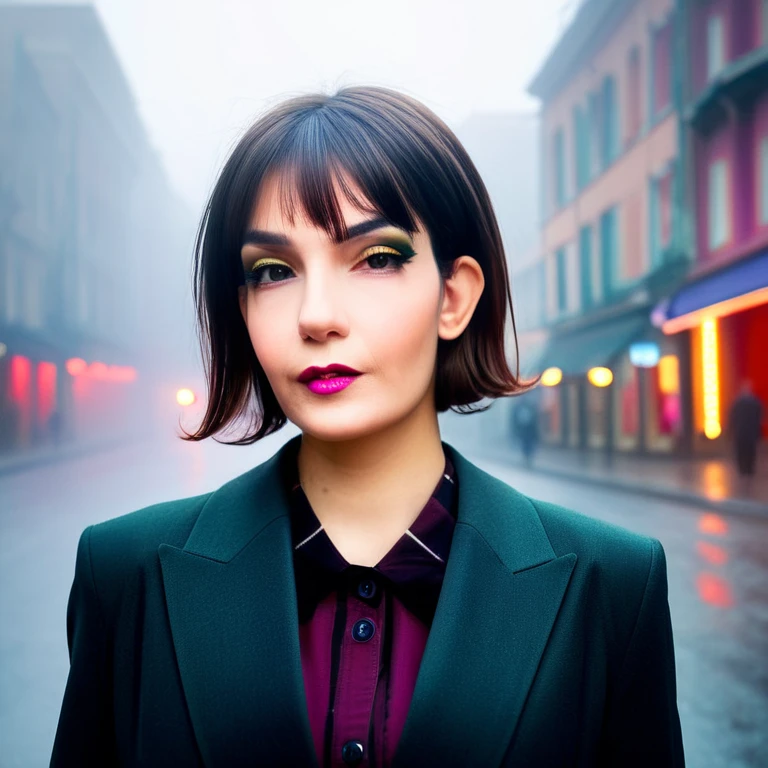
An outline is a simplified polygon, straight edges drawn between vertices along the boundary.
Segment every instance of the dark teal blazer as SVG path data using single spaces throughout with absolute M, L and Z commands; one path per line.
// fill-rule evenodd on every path
M 482 471 L 445 444 L 459 479 L 458 517 L 442 589 L 395 762 L 395 768 L 610 766 L 684 766 L 664 554 L 660 542 L 526 496 Z M 87 528 L 80 539 L 68 612 L 68 636 L 71 665 L 52 756 L 52 766 L 204 766 L 223 768 L 246 766 L 317 766 L 307 713 L 302 674 L 288 504 L 281 473 L 299 444 L 296 437 L 271 459 L 209 494 L 157 505 Z

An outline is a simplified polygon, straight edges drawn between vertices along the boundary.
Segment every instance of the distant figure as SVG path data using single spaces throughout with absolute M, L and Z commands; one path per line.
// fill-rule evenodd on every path
M 744 476 L 752 476 L 755 472 L 758 443 L 760 439 L 763 414 L 763 406 L 761 402 L 755 395 L 750 381 L 744 381 L 739 394 L 733 403 L 730 410 L 728 427 L 734 442 L 737 465 L 740 474 Z
M 523 401 L 518 404 L 513 413 L 514 434 L 519 441 L 526 466 L 530 466 L 532 462 L 533 457 L 538 441 L 538 411 L 534 404 L 529 401 Z

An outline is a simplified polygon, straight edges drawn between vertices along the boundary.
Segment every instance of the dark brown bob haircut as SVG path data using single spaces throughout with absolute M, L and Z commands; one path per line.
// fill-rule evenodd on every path
M 181 439 L 200 440 L 216 435 L 245 416 L 249 422 L 246 434 L 230 444 L 250 444 L 280 429 L 287 421 L 255 353 L 239 308 L 238 287 L 245 283 L 240 251 L 260 186 L 269 174 L 279 173 L 283 208 L 291 220 L 297 209 L 336 241 L 344 239 L 346 231 L 335 189 L 340 190 L 357 209 L 375 214 L 411 234 L 425 227 L 443 280 L 451 275 L 454 261 L 461 255 L 472 255 L 482 267 L 486 284 L 470 323 L 460 337 L 451 341 L 438 340 L 435 402 L 438 412 L 452 409 L 462 414 L 485 408 L 471 405 L 484 399 L 520 394 L 534 386 L 536 380 L 522 381 L 519 375 L 519 361 L 513 374 L 505 357 L 505 323 L 509 309 L 517 359 L 518 346 L 504 249 L 489 195 L 472 161 L 452 131 L 429 109 L 406 95 L 379 87 L 348 87 L 331 96 L 319 94 L 302 96 L 283 102 L 258 119 L 240 139 L 225 164 L 204 211 L 196 239 L 193 290 L 209 396 L 206 412 L 198 429 Z M 363 193 L 364 199 L 356 199 L 347 180 Z

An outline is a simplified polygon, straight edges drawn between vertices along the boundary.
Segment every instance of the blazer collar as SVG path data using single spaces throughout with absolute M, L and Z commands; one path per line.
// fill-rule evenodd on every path
M 264 764 L 317 766 L 309 724 L 301 663 L 288 499 L 284 479 L 301 441 L 297 436 L 268 461 L 224 485 L 209 497 L 183 549 L 161 544 L 159 550 L 172 636 L 193 726 L 206 766 L 250 765 L 256 757 Z M 394 765 L 436 764 L 447 767 L 470 764 L 499 764 L 507 750 L 576 562 L 575 553 L 557 558 L 529 499 L 472 464 L 453 448 L 444 444 L 458 476 L 459 493 L 457 522 L 441 592 Z

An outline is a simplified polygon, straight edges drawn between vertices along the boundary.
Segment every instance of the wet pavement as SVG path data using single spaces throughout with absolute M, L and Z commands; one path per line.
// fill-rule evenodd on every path
M 267 458 L 293 433 L 287 431 L 251 447 L 182 444 L 157 440 L 0 476 L 0 768 L 35 768 L 48 762 L 68 669 L 65 616 L 77 542 L 83 527 L 156 502 L 206 492 Z M 528 472 L 474 453 L 471 447 L 453 443 L 469 457 L 523 492 L 660 539 L 667 553 L 670 601 L 678 667 L 678 697 L 688 767 L 701 768 L 742 768 L 768 765 L 768 521 L 756 517 L 721 514 L 705 508 Z

